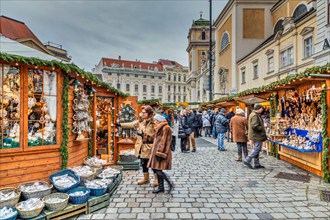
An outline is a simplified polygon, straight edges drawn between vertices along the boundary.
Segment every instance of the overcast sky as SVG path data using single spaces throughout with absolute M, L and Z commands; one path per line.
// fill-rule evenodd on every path
M 156 61 L 161 58 L 175 60 L 187 67 L 188 59 L 186 50 L 187 46 L 187 35 L 193 19 L 199 19 L 199 12 L 204 11 L 203 17 L 209 20 L 209 0 L 84 0 L 80 1 L 70 0 L 0 0 L 0 14 L 16 19 L 25 23 L 43 43 L 49 41 L 61 44 L 68 52 L 75 64 L 89 71 L 104 57 L 117 59 L 120 54 L 122 59 L 131 60 L 137 59 L 144 62 Z M 215 20 L 228 0 L 213 0 L 213 20 Z

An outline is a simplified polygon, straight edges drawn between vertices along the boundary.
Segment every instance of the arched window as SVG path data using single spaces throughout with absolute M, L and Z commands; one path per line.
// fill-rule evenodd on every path
M 280 19 L 276 24 L 274 28 L 274 33 L 275 35 L 278 31 L 283 30 L 283 24 L 282 26 L 283 20 L 284 19 Z
M 222 38 L 221 41 L 221 50 L 222 50 L 228 46 L 229 44 L 229 37 L 228 33 L 224 33 Z
M 293 14 L 293 19 L 295 19 L 301 16 L 307 12 L 307 8 L 306 5 L 302 4 L 300 4 L 295 10 Z
M 204 40 L 206 39 L 206 34 L 204 30 L 202 33 L 202 38 L 201 36 L 202 40 Z
M 174 74 L 174 81 L 176 81 L 176 74 Z
M 168 74 L 168 81 L 172 80 L 171 79 L 171 74 Z
M 181 75 L 178 75 L 178 80 L 180 83 L 181 79 Z

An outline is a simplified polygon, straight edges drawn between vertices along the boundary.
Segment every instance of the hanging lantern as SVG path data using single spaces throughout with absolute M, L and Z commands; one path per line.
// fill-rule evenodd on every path
M 77 91 L 79 90 L 77 89 L 83 85 L 76 79 L 72 82 L 72 84 L 70 85 L 74 86 L 74 90 Z

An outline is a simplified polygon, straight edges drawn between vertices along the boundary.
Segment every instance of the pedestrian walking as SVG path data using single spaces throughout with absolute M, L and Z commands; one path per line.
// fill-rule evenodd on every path
M 197 137 L 202 137 L 202 133 L 203 123 L 202 115 L 203 111 L 201 109 L 197 111 L 197 116 L 196 114 L 197 120 L 197 126 L 198 126 L 196 130 L 197 130 Z
M 172 164 L 171 142 L 172 140 L 172 130 L 163 116 L 157 114 L 154 116 L 155 130 L 155 135 L 153 147 L 150 159 L 148 165 L 148 167 L 152 169 L 157 173 L 158 181 L 158 189 L 153 190 L 152 193 L 158 193 L 166 191 L 164 185 L 164 180 L 168 183 L 169 187 L 168 192 L 169 194 L 173 189 L 173 184 L 170 180 L 168 176 L 162 170 L 171 170 Z
M 228 150 L 224 148 L 224 141 L 225 135 L 227 131 L 229 124 L 229 120 L 225 118 L 226 109 L 222 108 L 216 118 L 215 122 L 216 126 L 216 130 L 218 134 L 218 150 L 221 151 L 226 151 Z
M 206 112 L 208 111 L 204 111 L 203 114 L 202 118 L 203 122 L 204 134 L 205 137 L 211 137 L 210 129 L 211 127 L 211 122 L 210 115 Z
M 195 135 L 197 124 L 197 122 L 195 114 L 191 111 L 189 107 L 188 106 L 186 110 L 187 124 L 191 131 L 188 137 L 187 144 L 187 150 L 190 151 L 190 145 L 192 145 L 192 152 L 196 152 L 196 146 Z M 189 129 L 186 129 L 186 131 L 189 131 Z M 190 132 L 187 132 L 187 136 L 188 134 Z
M 178 132 L 178 138 L 180 138 L 180 142 L 181 150 L 182 153 L 191 153 L 186 148 L 187 141 L 189 137 L 191 130 L 188 125 L 187 124 L 186 110 L 182 110 L 180 114 L 181 115 L 179 123 Z M 189 130 L 189 128 L 190 129 L 190 133 Z
M 129 123 L 125 123 L 117 124 L 123 128 L 137 128 L 137 138 L 135 144 L 135 155 L 137 158 L 141 157 L 142 168 L 144 177 L 136 183 L 139 185 L 141 185 L 150 183 L 149 176 L 149 170 L 147 167 L 151 153 L 152 148 L 153 146 L 155 130 L 154 125 L 155 127 L 153 118 L 154 112 L 153 108 L 150 106 L 145 106 L 142 108 L 141 115 L 142 121 L 137 120 L 133 122 Z M 157 173 L 154 172 L 154 186 L 158 185 Z
M 215 122 L 217 117 L 219 113 L 219 109 L 217 108 L 215 108 L 213 113 L 213 117 L 211 117 L 211 124 L 212 128 L 211 126 L 212 130 L 211 132 L 212 134 L 214 139 L 217 139 L 218 137 L 217 129 L 216 128 L 216 124 Z
M 233 141 L 236 142 L 238 151 L 238 155 L 236 161 L 238 161 L 242 162 L 242 152 L 244 153 L 244 157 L 245 159 L 248 155 L 247 144 L 248 138 L 247 140 L 248 128 L 248 122 L 246 118 L 245 117 L 245 113 L 242 109 L 238 108 L 234 117 L 231 118 L 230 123 L 230 130 L 232 131 Z
M 234 109 L 232 108 L 231 107 L 229 113 L 226 114 L 226 118 L 229 120 L 229 124 L 231 119 L 231 118 L 235 116 Z M 230 127 L 228 127 L 227 136 L 227 141 L 229 142 L 233 142 L 232 137 L 232 129 L 231 131 Z
M 254 169 L 266 168 L 264 166 L 260 165 L 259 158 L 259 154 L 262 149 L 262 145 L 263 141 L 267 140 L 267 138 L 263 120 L 261 116 L 261 115 L 263 111 L 264 110 L 262 105 L 258 103 L 254 105 L 254 112 L 253 110 L 249 117 L 248 132 L 248 139 L 252 141 L 254 146 L 254 148 L 248 157 L 243 161 L 244 165 L 252 169 L 252 167 L 250 163 L 253 158 L 254 160 Z

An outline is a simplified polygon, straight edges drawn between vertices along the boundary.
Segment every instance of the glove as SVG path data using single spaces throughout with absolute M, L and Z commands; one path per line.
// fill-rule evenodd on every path
M 142 133 L 137 133 L 137 135 L 143 138 L 144 138 L 144 134 L 142 130 Z
M 115 123 L 116 128 L 117 127 L 121 127 L 121 124 L 119 123 Z

